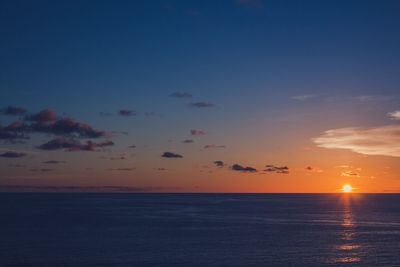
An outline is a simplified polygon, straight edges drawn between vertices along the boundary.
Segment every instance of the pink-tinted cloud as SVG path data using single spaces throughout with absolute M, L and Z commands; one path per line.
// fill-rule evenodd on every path
M 331 149 L 346 149 L 358 153 L 366 155 L 376 155 L 400 157 L 400 125 L 386 125 L 388 126 L 383 126 L 367 128 L 344 128 L 328 130 L 318 137 L 313 139 L 314 143 L 319 147 Z
M 191 129 L 190 132 L 191 135 L 194 136 L 202 136 L 206 134 L 206 132 L 200 129 Z

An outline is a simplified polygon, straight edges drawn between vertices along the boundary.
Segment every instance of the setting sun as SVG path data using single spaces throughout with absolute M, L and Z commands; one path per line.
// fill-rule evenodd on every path
M 341 188 L 342 192 L 346 193 L 349 193 L 353 192 L 354 188 L 349 184 L 345 184 L 344 186 L 343 184 L 342 190 Z

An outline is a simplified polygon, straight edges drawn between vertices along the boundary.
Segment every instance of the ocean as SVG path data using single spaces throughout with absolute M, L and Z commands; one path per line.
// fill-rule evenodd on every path
M 75 266 L 261 266 L 400 266 L 400 195 L 393 194 L 149 194 L 110 193 L 0 193 L 0 266 L 42 267 Z

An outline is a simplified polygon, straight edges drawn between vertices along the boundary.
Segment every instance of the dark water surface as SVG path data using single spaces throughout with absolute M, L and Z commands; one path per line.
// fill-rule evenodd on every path
M 322 194 L 106 194 L 84 193 L 1 193 L 0 198 L 0 266 L 211 266 L 400 266 L 400 195 L 354 195 L 350 196 Z

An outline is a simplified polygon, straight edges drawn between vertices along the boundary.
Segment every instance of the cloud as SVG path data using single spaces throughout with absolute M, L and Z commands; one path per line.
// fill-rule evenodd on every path
M 345 171 L 341 173 L 341 176 L 346 177 L 358 177 L 356 178 L 360 177 L 360 174 L 350 170 L 346 171 Z
M 308 166 L 304 169 L 306 169 L 306 171 L 313 173 L 322 173 L 323 171 L 323 170 L 317 167 L 314 167 Z
M 5 127 L 4 127 L 0 125 L 0 140 L 3 140 L 12 142 L 16 142 L 16 140 L 27 139 L 29 139 L 29 137 L 26 133 L 28 129 L 27 130 L 26 125 L 21 122 L 14 122 L 9 125 Z
M 128 146 L 128 148 L 136 148 L 136 145 L 130 145 L 132 146 Z
M 315 167 L 307 166 L 306 169 L 308 172 L 316 173 L 320 173 L 324 171 L 319 168 Z
M 48 172 L 53 171 L 53 169 L 45 168 L 41 168 L 37 169 L 30 169 L 30 171 L 39 172 Z
M 0 157 L 7 158 L 19 158 L 23 157 L 27 155 L 26 153 L 11 151 L 7 151 L 5 152 L 0 154 Z
M 206 132 L 200 129 L 191 129 L 190 132 L 192 136 L 201 136 L 206 134 Z
M 266 165 L 266 169 L 263 171 L 268 172 L 273 172 L 281 174 L 288 174 L 289 172 L 289 167 L 285 166 Z
M 183 158 L 183 157 L 182 155 L 170 152 L 164 152 L 162 155 L 162 157 L 167 158 Z
M 320 136 L 312 140 L 319 147 L 333 149 L 346 149 L 358 153 L 366 155 L 376 155 L 400 157 L 400 125 L 386 125 L 388 126 L 383 126 L 368 128 L 346 128 L 334 129 L 326 131 Z
M 44 123 L 53 122 L 57 120 L 57 115 L 53 110 L 49 109 L 45 109 L 35 114 L 34 114 L 26 116 L 25 119 L 27 121 L 31 121 L 39 123 Z
M 169 95 L 170 97 L 181 98 L 191 98 L 192 96 L 192 94 L 187 92 L 175 92 Z
M 119 110 L 118 114 L 121 116 L 128 117 L 132 116 L 136 116 L 137 115 L 135 111 L 134 110 L 122 109 L 120 110 Z
M 216 166 L 221 167 L 223 167 L 225 165 L 223 161 L 218 160 L 213 162 Z
M 76 140 L 68 138 L 62 137 L 58 137 L 56 138 L 51 140 L 39 146 L 38 148 L 44 150 L 57 150 L 78 151 L 98 151 L 97 148 L 101 148 L 114 145 L 115 144 L 111 141 L 105 141 L 97 143 L 96 143 L 92 141 L 87 141 L 86 143 L 82 143 Z
M 388 116 L 393 120 L 400 120 L 400 110 L 396 110 L 398 111 L 395 111 L 388 113 Z
M 40 132 L 63 136 L 68 135 L 73 135 L 74 137 L 91 138 L 97 138 L 105 136 L 105 132 L 103 131 L 97 130 L 88 124 L 82 123 L 77 122 L 72 119 L 68 118 L 62 118 L 50 123 L 34 123 L 29 127 L 35 132 Z
M 248 166 L 244 167 L 238 164 L 233 164 L 235 165 L 232 165 L 231 169 L 235 171 L 248 172 L 252 173 L 257 172 L 257 169 Z
M 0 187 L 0 191 L 7 192 L 13 192 L 11 191 L 20 192 L 144 192 L 161 191 L 167 189 L 162 187 L 140 187 L 118 186 L 48 186 L 20 185 L 3 185 Z
M 380 101 L 388 101 L 393 99 L 393 97 L 391 96 L 373 95 L 363 95 L 359 96 L 356 96 L 352 98 L 354 99 L 361 102 L 365 102 Z
M 217 145 L 213 144 L 210 144 L 206 145 L 203 147 L 204 149 L 215 148 L 226 148 L 226 146 L 224 145 Z
M 65 163 L 65 161 L 51 160 L 47 161 L 45 161 L 41 163 L 48 164 L 58 164 Z
M 128 168 L 130 167 L 126 168 L 120 168 L 108 169 L 111 171 L 131 171 L 135 169 L 133 168 Z
M 21 107 L 9 106 L 0 110 L 0 114 L 7 115 L 24 115 L 27 111 L 27 110 Z
M 198 108 L 206 108 L 215 106 L 211 103 L 202 101 L 200 102 L 195 102 L 190 104 L 190 106 Z
M 291 98 L 294 100 L 301 101 L 305 101 L 316 97 L 316 95 L 309 94 L 307 95 L 300 95 L 292 96 Z
M 19 139 L 29 139 L 29 134 L 36 133 L 44 133 L 73 138 L 73 137 L 86 138 L 96 138 L 103 137 L 107 134 L 103 131 L 94 129 L 92 126 L 86 123 L 81 123 L 69 118 L 59 118 L 55 112 L 49 109 L 45 109 L 35 114 L 25 116 L 24 121 L 16 121 L 4 127 L 0 125 L 0 139 L 14 142 Z
M 194 140 L 190 139 L 187 139 L 181 142 L 185 143 L 194 143 Z

